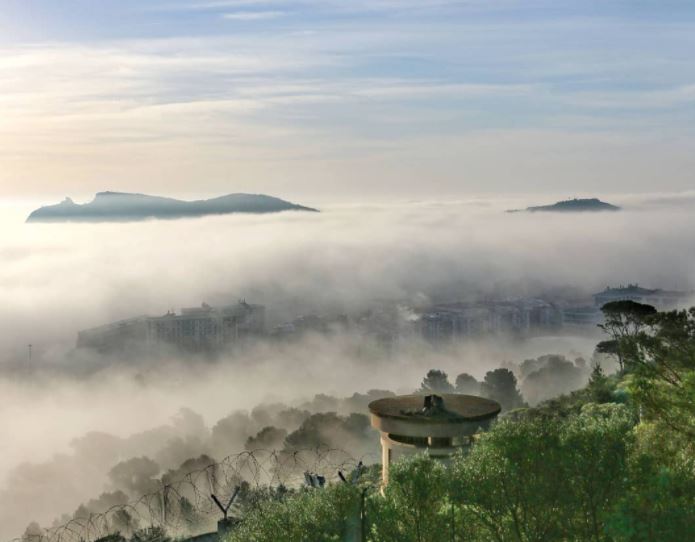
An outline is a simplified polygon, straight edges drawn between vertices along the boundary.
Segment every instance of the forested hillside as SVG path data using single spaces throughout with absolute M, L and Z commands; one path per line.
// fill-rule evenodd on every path
M 424 455 L 395 465 L 383 495 L 378 488 L 378 474 L 374 468 L 351 481 L 272 496 L 251 509 L 226 542 L 314 541 L 341 540 L 361 534 L 365 540 L 380 542 L 497 541 L 501 542 L 586 541 L 691 541 L 695 528 L 695 310 L 653 314 L 653 310 L 632 302 L 621 302 L 605 307 L 607 340 L 598 349 L 614 353 L 623 367 L 617 375 L 607 376 L 597 364 L 587 387 L 577 392 L 541 403 L 538 407 L 511 411 L 447 468 Z

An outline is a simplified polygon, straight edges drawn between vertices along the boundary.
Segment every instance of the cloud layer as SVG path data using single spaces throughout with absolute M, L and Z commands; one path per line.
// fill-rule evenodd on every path
M 650 287 L 695 289 L 695 229 L 692 194 L 603 197 L 625 208 L 618 213 L 566 215 L 507 213 L 503 210 L 550 201 L 516 197 L 362 205 L 321 205 L 323 213 L 287 213 L 264 216 L 224 216 L 187 220 L 118 224 L 23 224 L 31 207 L 3 207 L 0 243 L 2 304 L 0 308 L 0 394 L 4 397 L 0 423 L 12 438 L 3 441 L 0 481 L 11 471 L 32 478 L 42 469 L 27 466 L 13 471 L 20 461 L 60 463 L 72 439 L 94 429 L 124 437 L 165 422 L 181 407 L 194 408 L 210 424 L 234 410 L 273 400 L 291 401 L 321 393 L 345 395 L 374 388 L 408 390 L 416 387 L 426 370 L 437 367 L 453 376 L 464 371 L 481 378 L 488 368 L 550 353 L 590 356 L 597 337 L 545 337 L 519 343 L 498 338 L 436 350 L 421 341 L 405 342 L 389 350 L 359 336 L 311 337 L 295 345 L 259 345 L 213 364 L 189 359 L 163 359 L 160 364 L 117 356 L 107 359 L 71 354 L 77 330 L 139 314 L 157 314 L 206 301 L 214 305 L 243 299 L 266 304 L 270 326 L 309 312 L 354 314 L 383 302 L 422 303 L 431 300 L 467 300 L 488 296 L 583 295 L 611 284 L 637 282 Z M 100 491 L 100 478 L 92 476 L 81 492 L 79 483 L 72 494 L 74 504 Z M 60 508 L 49 498 L 41 518 L 51 518 Z M 32 518 L 12 513 L 22 524 Z M 28 358 L 27 344 L 33 344 L 31 362 Z

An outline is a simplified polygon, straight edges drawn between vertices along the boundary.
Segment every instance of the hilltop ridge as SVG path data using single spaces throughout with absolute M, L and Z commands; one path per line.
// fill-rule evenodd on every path
M 151 219 L 172 219 L 220 214 L 243 213 L 259 214 L 286 211 L 300 211 L 319 212 L 315 209 L 296 204 L 274 197 L 261 194 L 236 193 L 204 200 L 185 201 L 172 198 L 135 193 L 126 193 L 105 191 L 97 193 L 92 201 L 84 204 L 78 204 L 68 197 L 58 204 L 39 207 L 28 216 L 27 222 L 103 222 L 136 221 Z
M 530 212 L 586 212 L 609 211 L 617 211 L 622 208 L 603 201 L 597 198 L 574 198 L 557 202 L 553 204 L 537 206 L 531 206 L 524 209 L 515 209 L 507 212 L 519 212 L 523 211 Z

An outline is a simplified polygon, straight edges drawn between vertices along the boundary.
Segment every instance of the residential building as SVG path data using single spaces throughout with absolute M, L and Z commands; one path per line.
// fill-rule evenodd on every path
M 673 291 L 658 289 L 649 289 L 641 287 L 637 284 L 629 284 L 625 286 L 622 285 L 616 288 L 608 287 L 603 291 L 593 295 L 595 305 L 600 308 L 608 302 L 617 301 L 628 300 L 651 305 L 660 310 L 667 310 L 676 308 L 684 304 L 694 294 L 680 291 Z
M 523 334 L 542 329 L 559 327 L 562 322 L 562 315 L 557 307 L 540 299 L 522 299 L 511 301 L 491 301 L 475 303 L 456 303 L 436 305 L 421 314 L 417 323 L 424 338 L 434 342 L 444 339 L 449 339 L 480 335 L 490 333 L 514 333 Z
M 219 350 L 245 337 L 263 334 L 265 324 L 265 310 L 263 306 L 249 304 L 244 299 L 237 304 L 216 308 L 204 303 L 200 307 L 184 308 L 177 314 L 171 311 L 159 317 L 141 316 L 78 332 L 77 346 L 83 348 L 92 348 L 104 352 L 116 351 L 131 347 L 146 347 L 167 346 L 190 352 L 206 352 Z

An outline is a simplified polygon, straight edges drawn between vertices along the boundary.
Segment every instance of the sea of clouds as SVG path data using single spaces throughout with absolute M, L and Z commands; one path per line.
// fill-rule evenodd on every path
M 92 430 L 124 437 L 170 422 L 182 406 L 196 411 L 209 426 L 230 412 L 274 401 L 299 401 L 323 392 L 343 396 L 375 388 L 407 391 L 416 388 L 428 368 L 441 368 L 453 376 L 465 371 L 480 378 L 488 368 L 548 353 L 590 357 L 596 336 L 539 337 L 519 343 L 498 337 L 437 350 L 415 340 L 387 351 L 352 335 L 312 336 L 292 344 L 260 344 L 215 361 L 173 357 L 155 362 L 116 356 L 106 359 L 73 354 L 77 330 L 140 314 L 156 315 L 185 306 L 231 303 L 239 299 L 265 304 L 270 326 L 312 311 L 321 314 L 357 313 L 379 302 L 397 301 L 407 305 L 434 301 L 545 295 L 583 296 L 609 285 L 631 282 L 651 287 L 686 290 L 695 289 L 695 197 L 687 195 L 617 196 L 609 200 L 624 207 L 621 212 L 576 214 L 506 213 L 508 209 L 546 201 L 527 198 L 479 198 L 363 205 L 321 204 L 322 213 L 287 213 L 257 216 L 217 216 L 198 219 L 117 224 L 24 224 L 32 205 L 7 202 L 0 207 L 0 328 L 0 424 L 6 436 L 0 444 L 0 537 L 17 536 L 31 519 L 48 522 L 104 488 L 105 474 L 73 472 L 78 439 Z M 60 480 L 72 480 L 69 492 L 47 491 Z

